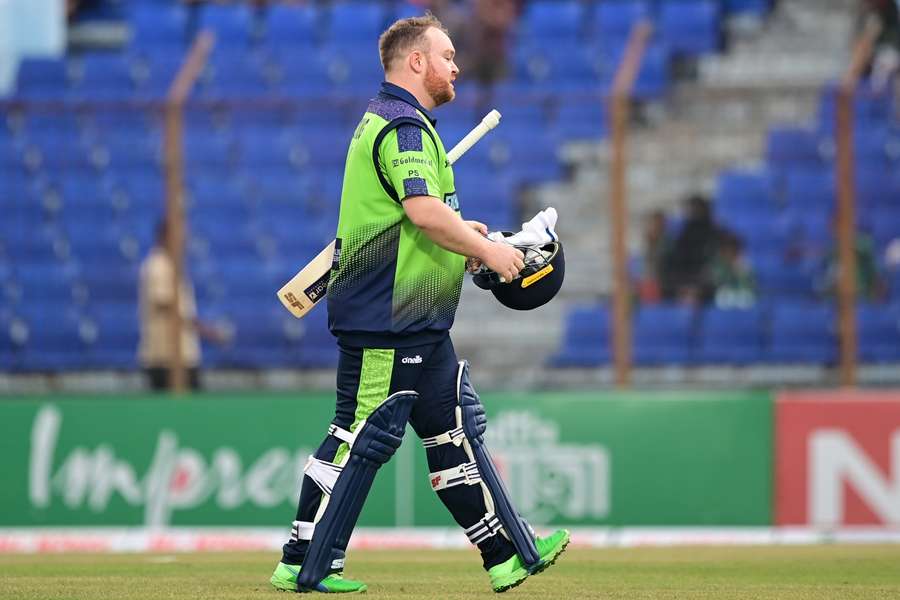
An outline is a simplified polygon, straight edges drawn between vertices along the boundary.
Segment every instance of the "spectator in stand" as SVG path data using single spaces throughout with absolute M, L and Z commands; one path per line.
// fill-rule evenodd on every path
M 644 223 L 642 252 L 637 262 L 635 276 L 635 288 L 638 300 L 643 304 L 650 304 L 659 302 L 662 298 L 662 274 L 667 258 L 672 246 L 672 241 L 667 229 L 667 219 L 665 213 L 661 210 L 655 210 L 645 216 Z
M 687 199 L 687 217 L 674 242 L 663 272 L 663 295 L 665 299 L 691 305 L 705 304 L 712 300 L 715 289 L 710 278 L 710 270 L 717 253 L 720 230 L 714 221 L 710 201 L 700 194 L 694 194 Z
M 461 67 L 462 70 L 468 70 L 471 77 L 483 86 L 488 87 L 506 76 L 508 69 L 508 51 L 511 29 L 517 21 L 521 10 L 521 0 L 473 0 L 473 12 L 474 18 L 470 24 L 469 39 L 469 63 Z
M 743 252 L 743 241 L 736 235 L 727 231 L 722 231 L 719 236 L 718 251 L 711 267 L 711 280 L 715 290 L 715 305 L 720 308 L 746 308 L 753 305 L 756 300 L 756 286 L 755 279 L 752 269 Z
M 855 238 L 856 275 L 856 299 L 863 301 L 881 301 L 885 300 L 887 293 L 886 285 L 878 269 L 876 245 L 871 235 L 863 230 L 857 230 Z M 831 299 L 837 296 L 840 276 L 839 251 L 837 243 L 837 219 L 832 220 L 833 242 L 825 257 L 822 272 L 823 273 L 820 291 L 825 299 Z
M 174 284 L 174 264 L 167 247 L 168 235 L 167 219 L 163 218 L 157 227 L 154 245 L 140 266 L 139 292 L 140 342 L 138 354 L 139 360 L 147 379 L 148 387 L 155 392 L 165 391 L 171 386 L 170 369 L 173 360 L 172 317 L 177 305 Z M 177 314 L 182 320 L 181 357 L 187 373 L 188 387 L 192 390 L 200 390 L 199 367 L 201 358 L 199 337 L 202 336 L 218 343 L 228 342 L 228 335 L 220 329 L 198 320 L 193 288 L 188 278 L 183 278 L 178 296 Z

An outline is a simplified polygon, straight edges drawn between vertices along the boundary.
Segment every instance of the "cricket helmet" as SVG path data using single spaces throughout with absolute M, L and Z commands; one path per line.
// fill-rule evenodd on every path
M 483 265 L 473 275 L 473 282 L 480 288 L 490 290 L 500 303 L 514 310 L 531 310 L 547 303 L 557 294 L 563 283 L 565 272 L 565 259 L 562 243 L 557 240 L 543 244 L 528 246 L 516 246 L 524 255 L 524 267 L 512 282 L 501 282 L 498 274 Z M 502 232 L 506 238 L 514 234 L 510 232 Z

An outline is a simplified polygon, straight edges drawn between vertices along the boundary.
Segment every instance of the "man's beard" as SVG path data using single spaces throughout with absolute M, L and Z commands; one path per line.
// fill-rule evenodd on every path
M 430 95 L 436 106 L 441 105 L 450 101 L 455 97 L 455 91 L 451 83 L 438 77 L 432 65 L 430 60 L 428 60 L 424 85 L 427 93 Z

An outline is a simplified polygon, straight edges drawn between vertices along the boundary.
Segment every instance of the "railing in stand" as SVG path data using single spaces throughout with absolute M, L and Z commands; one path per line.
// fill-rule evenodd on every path
M 624 56 L 615 75 L 610 103 L 611 158 L 610 179 L 610 222 L 613 244 L 613 348 L 616 386 L 627 388 L 630 384 L 632 361 L 631 302 L 630 285 L 627 263 L 627 145 L 631 95 L 647 43 L 652 32 L 652 27 L 649 22 L 644 21 L 636 24 L 631 31 Z
M 853 102 L 861 75 L 872 56 L 875 42 L 881 30 L 880 24 L 876 21 L 869 21 L 855 44 L 851 61 L 837 89 L 836 110 L 836 137 L 837 203 L 837 234 L 839 265 L 839 273 L 837 294 L 838 302 L 838 326 L 840 350 L 840 383 L 845 386 L 854 386 L 857 380 L 857 354 L 858 344 L 855 312 L 857 267 L 856 260 L 856 205 L 855 190 L 854 121 Z
M 165 173 L 167 249 L 173 265 L 174 306 L 171 312 L 172 344 L 172 359 L 170 363 L 170 390 L 177 395 L 187 392 L 187 381 L 182 344 L 183 332 L 185 325 L 181 317 L 181 294 L 184 275 L 185 220 L 184 205 L 183 108 L 193 86 L 203 69 L 215 42 L 215 35 L 205 30 L 196 37 L 187 57 L 169 90 L 164 111 L 164 167 Z

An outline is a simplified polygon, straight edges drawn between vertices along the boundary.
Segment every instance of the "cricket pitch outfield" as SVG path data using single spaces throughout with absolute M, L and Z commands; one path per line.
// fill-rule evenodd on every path
M 502 596 L 506 600 L 577 598 L 640 599 L 729 599 L 762 598 L 825 600 L 900 598 L 900 545 L 823 545 L 813 546 L 618 548 L 601 549 L 569 548 L 556 565 Z M 122 600 L 201 599 L 284 600 L 289 597 L 272 589 L 267 581 L 278 558 L 277 553 L 210 553 L 202 554 L 150 554 L 0 555 L 0 600 Z M 495 598 L 475 551 L 390 551 L 359 550 L 349 553 L 347 576 L 364 580 L 369 585 L 368 598 L 399 599 L 454 599 Z

